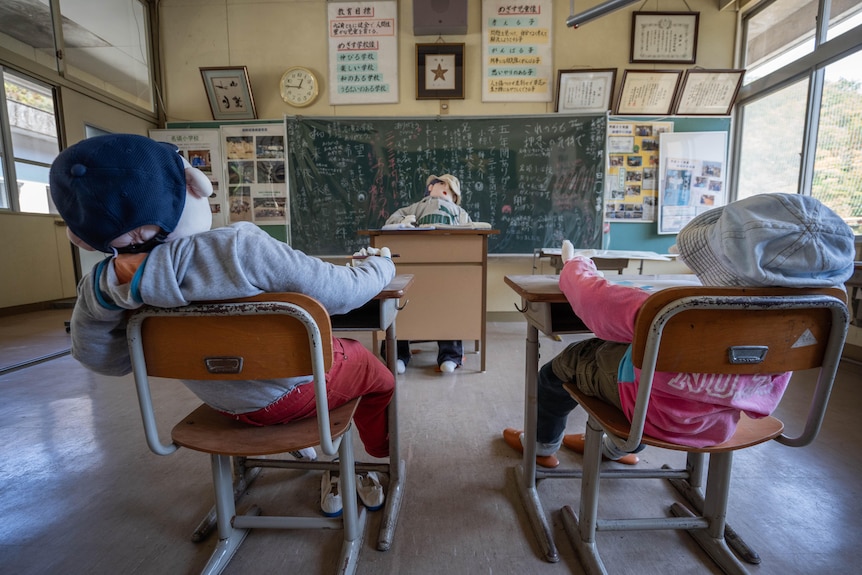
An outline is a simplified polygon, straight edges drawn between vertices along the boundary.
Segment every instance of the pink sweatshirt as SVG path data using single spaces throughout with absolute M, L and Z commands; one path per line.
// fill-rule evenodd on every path
M 792 373 L 725 376 L 718 375 L 657 372 L 654 378 L 644 433 L 668 441 L 696 447 L 712 446 L 724 442 L 734 434 L 741 410 L 753 418 L 766 417 L 777 407 Z M 559 286 L 575 312 L 598 338 L 623 343 L 632 343 L 636 314 L 651 292 L 629 286 L 617 285 L 599 275 L 592 260 L 577 256 L 565 264 L 560 275 Z M 632 419 L 641 371 L 631 366 L 631 357 L 628 353 L 621 363 L 619 389 L 622 407 L 628 419 Z

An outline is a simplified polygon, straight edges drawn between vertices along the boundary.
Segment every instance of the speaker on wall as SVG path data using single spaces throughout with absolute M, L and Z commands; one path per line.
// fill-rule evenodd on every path
M 413 7 L 414 35 L 418 36 L 427 35 L 463 35 L 467 33 L 467 8 L 468 0 L 413 0 Z

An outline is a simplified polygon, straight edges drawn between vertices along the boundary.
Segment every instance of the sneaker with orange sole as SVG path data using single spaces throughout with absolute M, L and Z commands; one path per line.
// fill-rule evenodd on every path
M 568 434 L 563 437 L 562 445 L 578 453 L 583 454 L 585 447 L 585 434 Z M 628 465 L 634 465 L 638 463 L 639 459 L 637 455 L 633 453 L 630 453 L 617 460 L 611 460 Z M 610 459 L 603 454 L 603 459 L 610 460 Z
M 523 453 L 523 446 L 521 442 L 522 431 L 511 428 L 507 428 L 503 430 L 503 438 L 506 444 L 520 453 Z M 551 455 L 547 456 L 536 456 L 536 464 L 542 467 L 549 468 L 555 468 L 559 466 L 559 461 L 555 455 Z

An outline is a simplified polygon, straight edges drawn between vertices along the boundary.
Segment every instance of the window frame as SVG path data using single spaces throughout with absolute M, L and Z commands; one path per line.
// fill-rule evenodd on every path
M 860 25 L 830 40 L 826 40 L 829 28 L 831 0 L 819 0 L 818 15 L 814 37 L 815 45 L 813 51 L 741 88 L 738 95 L 733 116 L 734 126 L 731 151 L 731 188 L 734 200 L 739 186 L 739 169 L 743 134 L 745 126 L 744 117 L 746 105 L 772 94 L 798 81 L 808 78 L 808 94 L 806 104 L 806 116 L 804 124 L 803 145 L 797 192 L 811 196 L 814 173 L 820 112 L 825 79 L 825 68 L 829 65 L 862 50 L 862 43 L 859 39 L 862 29 Z M 748 30 L 747 25 L 751 18 L 778 0 L 765 0 L 739 13 L 737 25 L 739 43 L 737 47 L 737 67 L 745 68 L 744 56 Z

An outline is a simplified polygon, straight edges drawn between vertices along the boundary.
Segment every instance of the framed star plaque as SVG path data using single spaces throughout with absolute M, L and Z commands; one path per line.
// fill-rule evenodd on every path
M 416 44 L 416 99 L 465 99 L 464 82 L 464 44 L 433 43 L 431 44 Z

